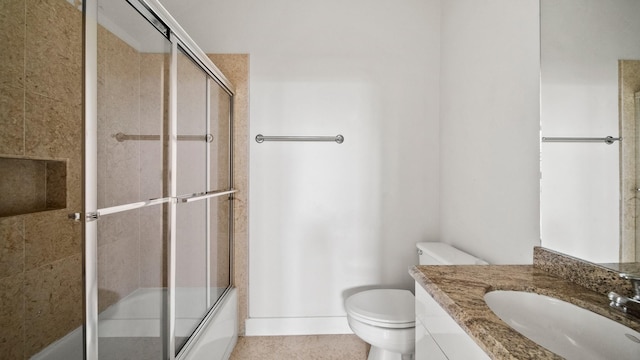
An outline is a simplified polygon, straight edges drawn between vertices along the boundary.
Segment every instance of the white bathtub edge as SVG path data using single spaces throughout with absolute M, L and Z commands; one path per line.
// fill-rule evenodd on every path
M 198 334 L 187 350 L 186 348 L 176 359 L 185 360 L 228 360 L 238 339 L 237 293 L 237 289 L 233 288 L 229 292 L 224 298 L 221 305 L 212 315 L 203 329 Z M 219 353 L 219 359 L 211 356 Z

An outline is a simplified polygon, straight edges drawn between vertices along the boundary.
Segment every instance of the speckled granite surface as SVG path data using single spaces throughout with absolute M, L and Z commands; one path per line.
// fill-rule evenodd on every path
M 615 264 L 595 264 L 577 258 L 540 247 L 535 247 L 534 252 L 533 265 L 554 275 L 563 279 L 570 281 L 606 296 L 610 291 L 614 291 L 622 295 L 629 296 L 633 296 L 633 290 L 630 281 L 620 278 L 620 272 L 638 273 L 640 269 L 637 263 Z M 620 271 L 615 270 L 617 267 Z
M 414 266 L 409 270 L 412 276 L 456 321 L 487 353 L 493 359 L 561 359 L 563 358 L 536 344 L 514 330 L 496 316 L 485 303 L 484 294 L 493 290 L 512 290 L 533 292 L 561 299 L 617 321 L 640 332 L 640 323 L 609 307 L 606 296 L 574 283 L 555 276 L 551 273 L 533 265 L 482 265 L 478 266 L 462 265 L 460 266 Z

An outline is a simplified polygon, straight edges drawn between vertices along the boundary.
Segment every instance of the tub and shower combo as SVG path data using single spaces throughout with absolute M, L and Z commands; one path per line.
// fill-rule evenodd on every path
M 36 354 L 37 359 L 199 359 L 227 359 L 237 339 L 237 294 L 232 285 L 233 203 L 234 199 L 232 133 L 234 87 L 157 0 L 83 0 L 84 38 L 84 211 L 69 216 L 82 224 L 84 239 L 84 324 Z

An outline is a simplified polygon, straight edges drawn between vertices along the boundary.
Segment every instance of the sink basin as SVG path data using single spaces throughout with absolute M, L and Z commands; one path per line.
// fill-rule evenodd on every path
M 607 318 L 572 304 L 558 299 L 533 293 L 517 291 L 491 291 L 486 294 L 484 298 L 488 306 L 502 320 L 518 332 L 547 349 L 567 359 L 623 359 L 636 360 L 640 359 L 640 333 Z

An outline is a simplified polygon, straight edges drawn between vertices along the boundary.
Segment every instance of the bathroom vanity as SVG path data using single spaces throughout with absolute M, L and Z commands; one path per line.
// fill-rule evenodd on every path
M 640 331 L 640 321 L 610 307 L 607 295 L 611 290 L 630 297 L 632 290 L 630 282 L 619 278 L 618 272 L 539 247 L 534 250 L 534 265 L 492 265 L 472 266 L 466 265 L 444 266 L 415 266 L 409 271 L 416 281 L 416 360 L 425 359 L 424 353 L 435 359 L 432 349 L 438 348 L 447 354 L 442 359 L 557 359 L 563 358 L 519 333 L 498 317 L 488 306 L 484 299 L 485 293 L 496 290 L 511 290 L 541 294 L 573 304 L 621 324 L 635 331 Z M 628 345 L 632 355 L 638 352 L 635 358 L 640 359 L 640 344 L 629 335 Z
M 483 350 L 427 292 L 417 280 L 416 283 L 415 291 L 416 315 L 416 340 L 415 359 L 443 360 L 452 359 L 490 359 Z

